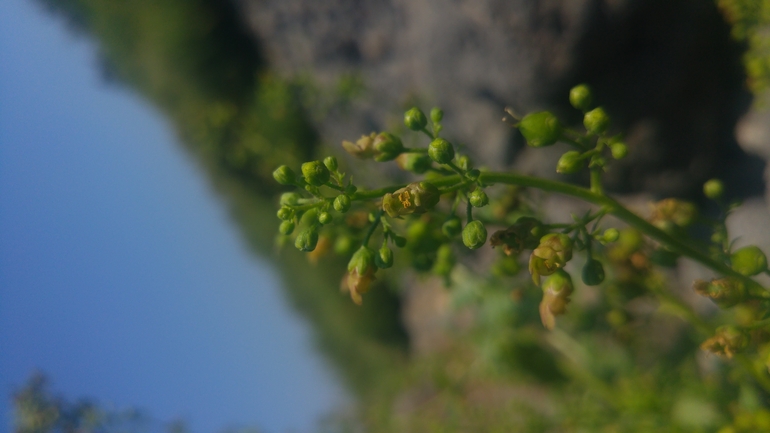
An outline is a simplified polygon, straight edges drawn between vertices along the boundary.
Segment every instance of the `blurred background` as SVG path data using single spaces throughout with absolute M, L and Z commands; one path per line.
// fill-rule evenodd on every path
M 307 257 L 290 248 L 276 248 L 278 186 L 271 172 L 331 153 L 368 186 L 405 176 L 392 166 L 373 172 L 342 153 L 338 143 L 375 131 L 404 132 L 402 112 L 413 105 L 443 107 L 447 135 L 482 165 L 557 179 L 553 167 L 562 149 L 530 150 L 517 132 L 500 121 L 506 105 L 519 113 L 548 108 L 572 124 L 581 120 L 565 98 L 572 86 L 587 81 L 626 138 L 631 152 L 605 175 L 609 190 L 637 202 L 672 196 L 698 201 L 704 180 L 723 178 L 732 197 L 748 203 L 731 224 L 746 237 L 770 247 L 764 174 L 770 146 L 767 88 L 770 84 L 770 2 L 749 0 L 410 1 L 210 0 L 9 0 L 0 4 L 0 369 L 0 426 L 21 431 L 298 431 L 647 431 L 664 425 L 676 431 L 714 431 L 728 418 L 730 401 L 762 401 L 763 395 L 699 380 L 694 353 L 699 342 L 678 322 L 656 320 L 643 302 L 617 322 L 616 306 L 593 302 L 590 292 L 577 302 L 573 328 L 581 344 L 604 356 L 592 364 L 602 378 L 628 377 L 618 388 L 619 407 L 607 408 L 584 396 L 584 387 L 564 358 L 565 335 L 545 337 L 536 315 L 538 295 L 521 295 L 513 278 L 486 275 L 470 260 L 449 291 L 427 268 L 387 274 L 360 308 L 338 289 L 348 254 Z M 666 277 L 687 281 L 695 271 L 681 266 Z M 662 373 L 651 377 L 636 370 L 654 361 Z M 571 204 L 546 202 L 546 211 L 561 212 Z M 646 318 L 650 331 L 629 318 L 637 314 Z

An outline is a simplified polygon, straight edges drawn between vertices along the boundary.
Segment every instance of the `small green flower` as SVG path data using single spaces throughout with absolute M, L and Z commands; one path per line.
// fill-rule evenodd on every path
M 285 165 L 282 165 L 273 172 L 274 179 L 280 184 L 283 185 L 292 185 L 296 180 L 296 175 L 292 169 Z
M 724 185 L 722 181 L 718 179 L 712 179 L 704 183 L 703 188 L 704 193 L 707 198 L 714 200 L 720 198 L 724 192 Z
M 556 172 L 562 174 L 571 174 L 575 173 L 579 171 L 585 167 L 585 163 L 581 156 L 581 152 L 577 151 L 568 151 L 561 156 L 557 163 Z
M 556 116 L 546 110 L 542 112 L 532 113 L 525 116 L 518 125 L 519 130 L 531 147 L 540 147 L 552 145 L 561 138 L 562 128 Z
M 601 106 L 588 112 L 584 116 L 584 125 L 587 131 L 594 134 L 602 134 L 608 128 L 610 121 L 609 117 Z
M 383 245 L 380 249 L 375 257 L 375 262 L 378 268 L 386 269 L 392 267 L 393 263 L 393 254 L 392 250 L 385 245 Z
M 427 124 L 427 120 L 424 113 L 417 107 L 413 107 L 407 111 L 404 116 L 404 123 L 410 130 L 417 131 L 424 129 Z
M 344 195 L 339 195 L 334 199 L 333 203 L 333 207 L 337 212 L 344 213 L 350 209 L 351 205 L 351 200 L 348 196 L 343 194 Z
M 282 235 L 287 235 L 291 234 L 294 230 L 295 226 L 294 222 L 290 220 L 286 220 L 281 222 L 279 226 L 279 233 L 284 234 Z
M 580 85 L 573 87 L 570 91 L 569 97 L 570 103 L 574 108 L 584 111 L 586 111 L 590 108 L 592 101 L 592 94 L 591 90 L 589 86 L 585 84 L 580 84 Z
M 766 257 L 762 250 L 755 246 L 748 246 L 735 251 L 731 256 L 732 268 L 739 273 L 746 276 L 752 276 L 764 272 L 768 269 Z
M 486 195 L 484 191 L 480 189 L 476 189 L 470 193 L 468 199 L 472 206 L 478 208 L 486 206 L 489 202 L 488 196 Z
M 388 193 L 383 197 L 382 206 L 383 210 L 391 217 L 398 217 L 415 213 L 423 213 L 433 208 L 440 201 L 440 191 L 432 184 L 428 182 L 414 182 L 392 193 Z
M 628 153 L 628 148 L 626 144 L 622 142 L 615 142 L 609 145 L 610 149 L 612 155 L 614 159 L 618 160 L 622 159 L 626 157 Z
M 318 220 L 320 224 L 326 225 L 332 222 L 333 218 L 329 212 L 323 212 L 318 216 Z
M 470 249 L 477 249 L 485 244 L 487 237 L 487 231 L 483 224 L 479 220 L 474 220 L 466 225 L 462 232 L 462 237 L 464 245 Z
M 299 250 L 303 252 L 308 252 L 313 251 L 316 247 L 319 238 L 318 233 L 315 227 L 311 227 L 304 230 L 298 234 L 295 240 L 295 247 Z
M 428 151 L 428 155 L 432 159 L 438 163 L 443 164 L 447 164 L 451 162 L 455 155 L 454 149 L 451 143 L 446 140 L 441 138 L 437 138 L 430 143 Z
M 338 163 L 337 159 L 333 156 L 327 156 L 323 161 L 323 162 L 327 169 L 331 172 L 336 172 L 338 169 Z
M 301 170 L 305 179 L 310 185 L 319 186 L 323 185 L 330 180 L 330 175 L 329 171 L 321 161 L 311 161 L 302 164 Z

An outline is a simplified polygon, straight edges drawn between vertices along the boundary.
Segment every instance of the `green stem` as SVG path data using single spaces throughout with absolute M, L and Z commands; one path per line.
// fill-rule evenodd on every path
M 382 217 L 383 212 L 381 208 L 377 213 L 375 217 L 375 220 L 370 227 L 366 234 L 362 245 L 365 247 L 367 247 L 370 239 L 380 222 Z
M 592 168 L 590 171 L 590 188 L 591 192 L 596 193 L 594 194 L 603 195 L 603 191 L 601 183 L 601 168 Z
M 426 148 L 404 148 L 403 152 L 406 153 L 420 153 L 424 154 L 428 152 L 428 149 Z

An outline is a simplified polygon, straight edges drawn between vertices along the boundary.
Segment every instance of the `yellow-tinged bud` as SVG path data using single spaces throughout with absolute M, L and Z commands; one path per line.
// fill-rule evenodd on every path
M 705 351 L 729 358 L 740 352 L 748 346 L 749 340 L 748 335 L 736 327 L 728 325 L 718 328 L 713 336 L 702 343 L 700 347 Z
M 568 261 L 572 259 L 572 241 L 567 235 L 553 233 L 545 235 L 541 238 L 539 246 L 535 249 L 530 257 L 529 268 L 531 274 L 536 285 L 540 285 L 540 276 L 545 276 L 550 275 L 565 266 Z
M 375 151 L 374 155 L 374 159 L 379 162 L 389 161 L 395 159 L 404 151 L 404 147 L 400 139 L 396 136 L 387 132 L 381 132 L 375 136 L 373 146 Z
M 284 185 L 290 185 L 294 183 L 296 179 L 296 176 L 293 170 L 291 170 L 287 165 L 282 165 L 276 169 L 273 173 L 273 177 L 279 184 Z
M 337 212 L 344 213 L 349 210 L 351 206 L 351 202 L 350 198 L 346 195 L 338 195 L 333 202 L 333 207 Z
M 433 208 L 440 201 L 440 191 L 433 184 L 426 182 L 414 182 L 392 193 L 388 193 L 383 197 L 382 206 L 383 210 L 391 217 L 398 217 L 415 213 L 423 213 Z
M 532 113 L 525 116 L 518 125 L 519 130 L 526 140 L 529 146 L 534 147 L 540 147 L 552 145 L 561 137 L 562 128 L 556 116 L 546 110 L 542 112 Z
M 574 290 L 573 284 L 570 275 L 563 270 L 559 269 L 545 280 L 542 287 L 543 293 L 543 297 L 539 307 L 540 316 L 543 324 L 547 329 L 552 330 L 555 326 L 555 316 L 566 314 L 566 307 L 570 300 L 570 296 Z
M 609 125 L 610 121 L 609 117 L 601 106 L 588 112 L 584 116 L 584 125 L 587 131 L 594 134 L 600 134 L 606 131 Z
M 575 108 L 584 111 L 588 110 L 590 108 L 592 101 L 592 94 L 591 90 L 589 86 L 585 84 L 581 84 L 574 87 L 570 90 L 569 99 L 571 105 Z
M 615 142 L 610 145 L 610 150 L 612 155 L 614 159 L 618 160 L 622 159 L 626 157 L 628 153 L 628 148 L 626 144 L 622 142 Z
M 724 185 L 722 181 L 718 179 L 712 179 L 704 183 L 703 188 L 705 196 L 713 200 L 719 198 L 723 195 L 724 191 Z
M 343 141 L 342 144 L 343 148 L 350 154 L 361 159 L 370 159 L 375 156 L 374 141 L 377 133 L 372 133 L 369 135 L 362 135 L 362 137 L 354 143 L 349 141 Z
M 766 257 L 762 250 L 755 246 L 748 246 L 735 251 L 731 256 L 732 268 L 739 273 L 746 276 L 751 276 L 756 275 L 765 271 L 768 269 Z
M 488 197 L 484 191 L 480 189 L 476 189 L 470 193 L 468 199 L 472 206 L 478 208 L 486 206 L 489 202 Z
M 745 300 L 746 292 L 745 284 L 740 279 L 733 277 L 725 277 L 718 279 L 714 279 L 709 282 L 701 280 L 696 280 L 693 284 L 693 289 L 699 294 L 709 298 L 718 305 L 723 308 L 729 308 Z
M 374 275 L 377 269 L 375 262 L 374 253 L 368 248 L 363 246 L 354 253 L 348 265 L 348 274 L 346 278 L 347 288 L 354 303 L 358 305 L 362 305 L 362 295 L 366 293 L 370 288 L 371 282 L 375 279 Z

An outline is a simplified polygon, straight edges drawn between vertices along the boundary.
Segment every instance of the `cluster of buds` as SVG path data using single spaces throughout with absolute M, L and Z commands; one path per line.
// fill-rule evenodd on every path
M 728 325 L 717 329 L 714 335 L 702 343 L 700 347 L 705 351 L 730 358 L 744 350 L 749 345 L 749 338 L 746 333 L 734 326 Z
M 569 236 L 562 234 L 552 233 L 541 237 L 538 247 L 534 249 L 530 257 L 529 264 L 529 270 L 536 285 L 540 285 L 540 277 L 550 275 L 563 268 L 572 257 L 573 247 L 572 241 Z

